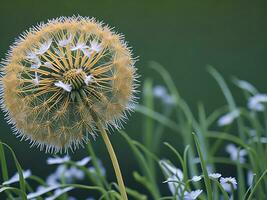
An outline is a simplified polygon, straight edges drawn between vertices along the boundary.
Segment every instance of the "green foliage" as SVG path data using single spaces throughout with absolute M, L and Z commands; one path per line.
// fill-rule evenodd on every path
M 267 148 L 266 144 L 267 138 L 267 111 L 260 112 L 240 106 L 236 102 L 234 96 L 223 77 L 213 68 L 209 65 L 208 70 L 217 82 L 225 97 L 227 104 L 207 114 L 205 108 L 202 104 L 198 104 L 198 114 L 193 113 L 187 103 L 180 95 L 169 73 L 159 63 L 151 62 L 149 66 L 160 75 L 166 87 L 162 97 L 155 95 L 155 83 L 149 78 L 144 82 L 142 103 L 134 108 L 142 119 L 142 129 L 140 133 L 141 139 L 137 140 L 130 137 L 130 132 L 118 131 L 127 144 L 138 167 L 132 173 L 132 177 L 140 191 L 132 188 L 126 188 L 129 199 L 143 200 L 154 199 L 208 199 L 217 200 L 242 199 L 246 200 L 259 199 L 267 199 L 265 188 L 267 187 L 267 160 L 266 156 Z M 61 189 L 62 193 L 56 198 L 67 199 L 73 193 L 69 190 L 88 190 L 88 195 L 93 191 L 94 198 L 112 200 L 121 199 L 117 184 L 109 181 L 103 172 L 103 167 L 89 142 L 87 146 L 87 151 L 90 158 L 91 170 L 86 166 L 72 160 L 63 161 L 59 166 L 74 167 L 85 175 L 85 180 L 81 183 L 74 182 L 68 183 L 63 173 L 59 185 L 51 186 L 44 180 L 35 175 L 25 178 L 21 167 L 12 149 L 7 144 L 0 142 L 0 149 L 1 177 L 0 183 L 10 180 L 9 172 L 6 161 L 7 150 L 11 153 L 18 173 L 18 186 L 11 184 L 0 184 L 0 193 L 11 199 L 43 199 L 48 196 L 52 197 L 55 195 L 54 191 Z M 235 78 L 233 81 L 235 85 L 242 89 L 246 101 L 258 94 L 257 88 L 251 86 L 251 91 L 244 89 L 243 82 Z M 41 192 L 34 193 L 35 189 L 30 188 L 36 183 L 46 189 Z M 222 118 L 235 113 L 230 120 L 219 123 Z M 161 149 L 169 152 L 168 156 L 162 154 Z M 231 148 L 229 155 L 225 153 L 225 148 Z M 249 173 L 253 181 L 248 183 Z M 176 142 L 167 138 L 176 138 Z M 167 96 L 169 101 L 163 101 Z M 229 175 L 236 179 L 227 178 Z M 183 146 L 177 146 L 178 142 Z

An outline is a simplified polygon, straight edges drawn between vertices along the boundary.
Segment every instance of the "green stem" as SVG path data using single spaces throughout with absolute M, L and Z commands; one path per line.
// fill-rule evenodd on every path
M 99 122 L 98 121 L 97 125 L 100 132 L 103 138 L 105 144 L 107 148 L 115 173 L 119 187 L 121 195 L 123 200 L 128 200 L 125 187 L 122 176 L 118 161 L 115 153 L 113 148 L 106 131 L 103 127 L 101 123 Z

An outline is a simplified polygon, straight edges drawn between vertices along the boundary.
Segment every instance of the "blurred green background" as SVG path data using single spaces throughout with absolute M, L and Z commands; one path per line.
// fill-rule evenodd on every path
M 251 82 L 262 92 L 266 91 L 267 59 L 267 1 L 250 0 L 235 1 L 227 0 L 223 1 L 171 0 L 158 1 L 154 0 L 130 1 L 100 0 L 96 1 L 84 0 L 0 0 L 0 57 L 4 58 L 5 54 L 16 37 L 25 30 L 41 21 L 61 16 L 70 16 L 74 15 L 93 16 L 115 28 L 115 30 L 125 35 L 126 39 L 133 48 L 134 55 L 140 57 L 136 65 L 142 80 L 148 77 L 152 77 L 156 83 L 160 83 L 159 76 L 155 76 L 148 67 L 148 61 L 153 60 L 162 64 L 171 74 L 182 96 L 194 110 L 198 102 L 203 102 L 208 106 L 207 110 L 211 111 L 215 108 L 226 103 L 216 83 L 206 71 L 206 64 L 212 65 L 228 79 L 233 75 Z M 48 155 L 34 148 L 29 148 L 28 142 L 20 142 L 11 132 L 10 128 L 6 123 L 1 113 L 0 139 L 10 145 L 15 151 L 24 168 L 30 168 L 36 174 L 43 176 L 53 169 L 44 164 Z M 134 160 L 129 159 L 131 153 L 129 148 L 121 138 L 120 134 L 113 134 L 111 138 L 116 150 L 123 169 L 123 174 L 128 177 L 126 181 L 127 185 L 135 185 L 131 181 L 131 171 L 134 167 Z M 135 113 L 130 118 L 126 126 L 126 130 L 133 138 L 137 139 L 141 138 L 141 114 Z M 99 158 L 103 161 L 104 165 L 110 167 L 110 162 L 105 148 L 100 138 L 93 143 Z M 87 152 L 83 148 L 71 155 L 74 160 L 82 157 Z M 176 135 L 174 141 L 178 146 L 179 135 Z M 112 177 L 113 170 L 108 169 L 108 176 Z M 237 91 L 235 87 L 231 85 L 232 90 Z M 15 167 L 10 164 L 10 169 Z

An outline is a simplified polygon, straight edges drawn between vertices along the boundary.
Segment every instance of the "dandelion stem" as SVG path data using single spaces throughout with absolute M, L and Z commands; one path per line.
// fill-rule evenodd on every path
M 112 162 L 112 163 L 116 176 L 120 191 L 121 195 L 123 200 L 128 200 L 124 183 L 121 172 L 117 158 L 113 148 L 106 131 L 105 130 L 100 122 L 97 123 L 97 124 L 99 131 L 100 131 L 106 146 L 109 153 L 110 158 Z

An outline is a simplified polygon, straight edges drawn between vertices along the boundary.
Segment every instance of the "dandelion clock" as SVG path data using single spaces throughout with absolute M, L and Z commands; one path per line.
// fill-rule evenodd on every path
M 136 70 L 134 66 L 135 61 L 122 36 L 115 33 L 108 27 L 92 18 L 74 17 L 62 17 L 41 24 L 30 29 L 20 36 L 10 50 L 2 64 L 1 91 L 1 100 L 2 108 L 6 114 L 6 119 L 12 126 L 13 132 L 23 139 L 29 140 L 32 146 L 36 146 L 49 152 L 55 152 L 74 150 L 85 143 L 98 132 L 102 135 L 111 157 L 120 187 L 123 199 L 127 199 L 117 160 L 106 132 L 107 127 L 119 128 L 127 113 L 131 109 L 135 99 L 134 95 L 136 86 Z

